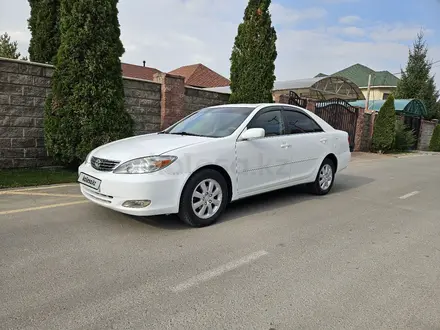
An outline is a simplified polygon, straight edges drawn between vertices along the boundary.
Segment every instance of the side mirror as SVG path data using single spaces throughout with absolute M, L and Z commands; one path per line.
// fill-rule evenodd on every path
M 250 128 L 252 129 L 248 129 L 244 132 L 242 134 L 240 137 L 240 140 L 252 140 L 261 138 L 265 137 L 265 130 L 261 128 Z

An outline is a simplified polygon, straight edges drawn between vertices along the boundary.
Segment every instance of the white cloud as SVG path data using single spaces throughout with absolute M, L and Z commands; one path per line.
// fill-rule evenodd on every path
M 360 37 L 365 36 L 367 32 L 363 29 L 358 27 L 353 26 L 345 27 L 341 27 L 337 26 L 339 27 L 332 27 L 328 28 L 328 32 L 343 36 Z
M 326 16 L 328 12 L 324 8 L 316 7 L 308 8 L 300 10 L 290 9 L 292 8 L 287 8 L 280 4 L 276 3 L 272 3 L 270 9 L 273 21 L 279 24 L 293 24 L 297 23 L 301 21 L 314 20 L 322 18 Z
M 144 59 L 148 65 L 167 72 L 183 65 L 201 62 L 228 78 L 231 52 L 238 25 L 242 19 L 247 0 L 128 0 L 119 2 L 120 21 L 123 41 L 126 51 L 122 61 L 140 65 Z M 284 7 L 275 0 L 271 8 L 273 21 L 278 27 L 278 58 L 276 64 L 276 75 L 279 80 L 295 79 L 311 77 L 320 72 L 331 73 L 356 63 L 361 63 L 377 70 L 386 70 L 397 72 L 406 65 L 408 50 L 421 27 L 413 25 L 363 21 L 361 26 L 354 25 L 321 27 L 310 30 L 299 29 L 297 24 L 311 21 L 315 27 L 324 25 L 321 20 L 318 25 L 313 22 L 327 15 L 325 9 L 313 7 L 298 10 Z M 0 0 L 0 32 L 6 31 L 19 41 L 21 54 L 26 55 L 29 39 L 27 24 L 29 9 L 27 0 Z M 433 44 L 430 48 L 430 57 L 436 60 L 440 60 L 440 47 Z M 433 69 L 437 74 L 438 85 L 440 88 L 440 66 Z M 340 0 L 321 0 L 335 2 Z
M 358 16 L 352 15 L 348 16 L 346 16 L 339 18 L 339 23 L 344 24 L 350 25 L 355 23 L 361 20 L 362 19 Z
M 406 24 L 396 24 L 392 25 L 388 24 L 374 27 L 371 32 L 370 36 L 373 40 L 380 41 L 384 41 L 386 40 L 398 42 L 401 41 L 413 41 L 422 28 L 426 37 L 434 32 L 428 29 L 424 29 L 423 30 L 423 26 L 410 26 Z

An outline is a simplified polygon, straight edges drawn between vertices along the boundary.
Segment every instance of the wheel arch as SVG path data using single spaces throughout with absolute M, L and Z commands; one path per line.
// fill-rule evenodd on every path
M 326 159 L 329 159 L 334 163 L 335 167 L 335 172 L 337 172 L 338 168 L 338 161 L 337 156 L 333 153 L 328 154 L 326 157 L 325 157 L 323 161 Z
M 181 201 L 182 195 L 185 188 L 189 180 L 196 174 L 204 170 L 209 169 L 214 170 L 220 173 L 225 179 L 228 189 L 228 203 L 230 203 L 232 199 L 233 187 L 232 180 L 229 174 L 223 166 L 211 164 L 207 164 L 198 168 L 189 175 L 185 181 L 180 192 L 179 201 Z

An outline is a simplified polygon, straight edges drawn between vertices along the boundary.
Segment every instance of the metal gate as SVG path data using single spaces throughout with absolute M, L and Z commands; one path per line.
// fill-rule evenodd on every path
M 299 96 L 294 91 L 290 91 L 289 94 L 289 99 L 288 103 L 291 105 L 295 105 L 300 107 L 305 108 L 307 107 L 307 99 L 304 99 Z
M 344 100 L 335 98 L 325 101 L 320 101 L 316 103 L 315 110 L 315 114 L 322 118 L 334 128 L 340 130 L 346 131 L 349 136 L 350 150 L 353 151 L 354 150 L 356 130 L 356 126 L 358 114 L 358 110 L 352 106 Z

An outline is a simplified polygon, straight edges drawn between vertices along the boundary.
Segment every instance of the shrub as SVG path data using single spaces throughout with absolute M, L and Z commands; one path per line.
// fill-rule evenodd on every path
M 396 151 L 407 151 L 411 149 L 413 147 L 416 140 L 415 134 L 413 130 L 409 129 L 402 121 L 398 120 L 397 119 L 395 128 L 394 149 Z
M 45 135 L 47 149 L 54 159 L 65 165 L 72 165 L 79 164 L 91 150 L 105 143 L 130 136 L 132 132 L 133 123 L 131 118 L 124 110 L 124 92 L 120 59 L 124 51 L 120 36 L 120 30 L 118 20 L 117 0 L 62 0 L 60 21 L 61 27 L 61 43 L 56 60 L 56 67 L 52 81 L 52 95 L 48 97 L 45 109 Z
M 434 130 L 433 134 L 430 141 L 429 150 L 432 151 L 440 152 L 440 125 L 437 125 Z
M 392 94 L 391 94 L 383 105 L 380 110 L 377 118 L 375 122 L 373 135 L 372 140 L 372 147 L 373 151 L 379 152 L 383 153 L 392 150 L 394 144 L 396 119 L 395 109 L 394 102 L 394 98 Z

